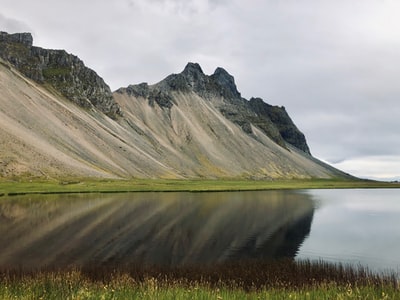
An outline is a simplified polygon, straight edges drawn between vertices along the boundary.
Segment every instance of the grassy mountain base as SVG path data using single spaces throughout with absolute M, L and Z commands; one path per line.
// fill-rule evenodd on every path
M 301 180 L 260 181 L 235 179 L 215 180 L 184 180 L 150 179 L 112 180 L 67 178 L 59 180 L 31 180 L 25 179 L 12 180 L 0 179 L 0 196 L 10 195 L 31 194 L 82 193 L 100 193 L 123 192 L 160 192 L 183 191 L 195 192 L 216 191 L 239 191 L 260 190 L 283 189 L 324 189 L 347 188 L 400 188 L 400 183 L 381 182 L 366 180 L 321 179 Z

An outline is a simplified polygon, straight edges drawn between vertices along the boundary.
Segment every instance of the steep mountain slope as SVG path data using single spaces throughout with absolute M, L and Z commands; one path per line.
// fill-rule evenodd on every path
M 152 172 L 151 161 L 147 154 L 133 147 L 128 149 L 130 153 L 126 154 L 122 151 L 123 137 L 134 141 L 135 137 L 130 135 L 123 127 L 97 110 L 85 110 L 62 97 L 23 77 L 14 70 L 0 65 L 0 135 L 1 139 L 0 156 L 0 171 L 3 176 L 19 175 L 24 174 L 28 175 L 63 176 L 67 175 L 86 176 L 125 176 L 136 175 L 131 161 L 138 160 L 138 165 Z M 149 161 L 149 166 L 144 162 Z M 156 167 L 154 171 L 160 169 Z
M 295 126 L 284 108 L 269 105 L 257 98 L 249 100 L 241 98 L 231 75 L 219 67 L 212 76 L 205 75 L 198 64 L 189 63 L 182 73 L 171 75 L 155 85 L 141 84 L 122 88 L 111 94 L 108 87 L 96 73 L 86 67 L 78 58 L 60 50 L 46 50 L 32 46 L 30 35 L 25 34 L 9 35 L 1 32 L 0 37 L 0 150 L 0 176 L 12 176 L 16 175 L 58 177 L 64 176 L 190 178 L 195 177 L 298 178 L 347 176 L 341 172 L 324 164 L 312 157 L 303 134 Z

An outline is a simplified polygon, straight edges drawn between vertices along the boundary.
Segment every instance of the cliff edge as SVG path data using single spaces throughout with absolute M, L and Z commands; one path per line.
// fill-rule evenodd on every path
M 109 87 L 97 73 L 84 65 L 84 64 L 77 56 L 70 54 L 63 50 L 51 50 L 33 46 L 33 39 L 31 33 L 23 33 L 9 34 L 4 32 L 0 32 L 0 57 L 9 62 L 19 71 L 29 78 L 39 83 L 48 84 L 61 94 L 73 102 L 82 107 L 88 108 L 93 106 L 112 118 L 115 118 L 121 114 L 119 106 L 115 102 Z

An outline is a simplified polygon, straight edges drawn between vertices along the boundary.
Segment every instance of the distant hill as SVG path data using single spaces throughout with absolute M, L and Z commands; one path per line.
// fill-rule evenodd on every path
M 137 177 L 144 178 L 221 178 L 232 177 L 266 179 L 345 177 L 349 175 L 319 161 L 312 156 L 304 136 L 292 121 L 284 107 L 271 106 L 259 98 L 243 99 L 237 89 L 233 76 L 220 67 L 211 75 L 206 75 L 197 63 L 189 63 L 181 73 L 171 75 L 153 86 L 143 83 L 122 88 L 112 93 L 108 85 L 92 70 L 86 67 L 79 58 L 62 50 L 49 50 L 33 46 L 32 36 L 28 33 L 8 34 L 0 31 L 0 177 L 25 176 L 56 177 L 73 176 L 123 178 Z

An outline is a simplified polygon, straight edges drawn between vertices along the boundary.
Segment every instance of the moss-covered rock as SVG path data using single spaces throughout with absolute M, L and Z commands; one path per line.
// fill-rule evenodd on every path
M 0 32 L 0 57 L 14 65 L 18 70 L 26 76 L 40 83 L 47 83 L 64 96 L 75 103 L 83 107 L 95 107 L 110 117 L 115 118 L 121 114 L 120 107 L 114 100 L 110 88 L 96 72 L 85 66 L 83 62 L 76 56 L 70 54 L 63 50 L 49 50 L 33 46 L 33 39 L 31 33 L 25 33 L 9 34 L 4 32 Z

